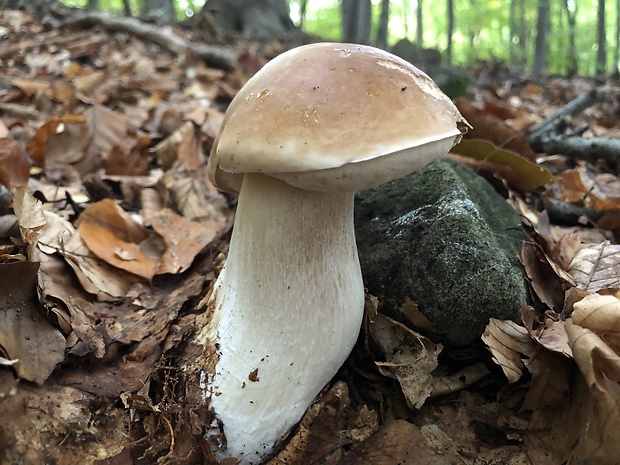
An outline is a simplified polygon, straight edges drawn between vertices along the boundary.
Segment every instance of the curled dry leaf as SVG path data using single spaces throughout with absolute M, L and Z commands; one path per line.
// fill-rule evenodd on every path
M 568 464 L 593 463 L 600 465 L 616 465 L 620 454 L 620 443 L 617 438 L 620 433 L 620 355 L 611 347 L 594 331 L 576 324 L 569 319 L 566 323 L 567 332 L 575 360 L 585 381 L 579 385 L 570 408 L 570 424 L 565 426 L 559 433 L 566 436 L 572 447 L 569 453 Z
M 564 303 L 564 296 L 566 288 L 570 285 L 574 284 L 573 278 L 557 264 L 544 252 L 540 246 L 529 241 L 525 241 L 521 249 L 520 258 L 533 289 L 539 299 L 551 309 L 561 309 Z
M 38 309 L 39 304 L 36 291 L 38 263 L 24 261 L 0 265 L 0 345 L 10 359 L 18 359 L 14 366 L 19 377 L 40 384 L 46 380 L 58 364 L 64 359 L 65 339 L 59 330 L 54 327 Z
M 379 313 L 373 319 L 370 325 L 370 329 L 372 337 L 385 357 L 386 362 L 375 362 L 382 374 L 397 379 L 409 405 L 414 408 L 420 408 L 433 391 L 432 372 L 438 365 L 437 358 L 442 346 L 436 345 L 426 338 L 411 330 L 402 324 Z
M 39 278 L 40 285 L 47 267 L 43 265 L 51 255 L 60 254 L 73 269 L 78 279 L 86 291 L 104 300 L 124 296 L 132 282 L 129 278 L 100 260 L 90 252 L 71 223 L 54 213 L 44 211 L 42 203 L 34 198 L 25 188 L 19 188 L 14 191 L 14 208 L 20 227 L 23 240 L 29 244 L 29 258 L 34 261 L 40 261 L 42 265 Z M 42 288 L 46 295 L 57 295 L 44 286 Z
M 113 266 L 145 278 L 150 279 L 157 273 L 163 251 L 161 245 L 157 244 L 152 234 L 143 226 L 134 220 L 129 214 L 125 212 L 111 199 L 104 199 L 86 208 L 80 217 L 78 229 L 81 238 L 95 255 Z
M 620 287 L 620 251 L 620 244 L 612 244 L 607 241 L 599 244 L 583 247 L 574 257 L 571 263 L 568 271 L 575 280 L 578 287 L 592 292 L 611 287 L 616 288 Z
M 492 353 L 493 361 L 501 367 L 510 383 L 514 383 L 521 378 L 525 366 L 531 374 L 532 378 L 523 406 L 524 409 L 533 410 L 556 404 L 567 396 L 568 384 L 568 379 L 566 363 L 567 359 L 563 356 L 546 350 L 531 338 L 526 328 L 522 327 L 511 321 L 506 321 L 491 319 L 482 337 L 483 341 Z
M 526 329 L 511 321 L 505 321 L 492 318 L 486 328 L 482 336 L 482 340 L 487 346 L 491 352 L 494 362 L 501 367 L 505 375 L 510 383 L 514 383 L 520 379 L 522 375 L 524 366 L 522 358 L 522 354 L 530 353 L 532 349 L 532 341 Z
M 620 350 L 620 301 L 616 296 L 610 295 L 606 295 L 590 294 L 574 304 L 571 319 L 573 323 L 593 331 L 599 335 L 605 342 L 615 347 L 616 350 Z

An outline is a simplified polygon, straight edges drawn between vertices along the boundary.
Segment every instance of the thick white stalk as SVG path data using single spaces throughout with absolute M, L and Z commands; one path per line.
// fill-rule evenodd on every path
M 216 283 L 211 303 L 214 307 L 212 322 L 199 336 L 206 345 L 218 348 L 219 360 L 207 386 L 211 407 L 223 426 L 228 449 L 215 455 L 219 458 L 243 456 L 242 464 L 260 463 L 284 434 L 297 423 L 314 398 L 343 364 L 356 342 L 363 314 L 363 286 L 353 227 L 353 193 L 325 193 L 302 190 L 262 174 L 246 174 L 240 192 L 235 223 L 227 261 Z

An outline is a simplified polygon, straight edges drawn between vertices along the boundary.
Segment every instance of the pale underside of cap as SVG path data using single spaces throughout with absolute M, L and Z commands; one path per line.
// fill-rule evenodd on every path
M 409 63 L 385 51 L 361 45 L 322 43 L 295 48 L 277 57 L 252 77 L 232 101 L 210 156 L 209 167 L 211 180 L 221 189 L 237 191 L 244 173 L 257 172 L 275 176 L 289 182 L 285 173 L 312 172 L 345 167 L 337 176 L 320 176 L 321 182 L 314 186 L 313 173 L 307 187 L 305 180 L 297 187 L 333 190 L 332 181 L 352 176 L 359 170 L 367 177 L 374 177 L 359 167 L 351 175 L 345 168 L 350 164 L 357 164 L 400 152 L 415 160 L 417 147 L 424 147 L 424 165 L 438 141 L 442 156 L 460 136 L 467 125 L 454 105 L 427 75 Z M 349 182 L 352 190 L 370 187 L 365 181 Z M 404 172 L 399 167 L 389 180 L 420 168 L 414 166 Z M 337 189 L 350 189 L 343 185 Z

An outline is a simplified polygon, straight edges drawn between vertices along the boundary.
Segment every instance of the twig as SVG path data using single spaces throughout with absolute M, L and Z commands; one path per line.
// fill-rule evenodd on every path
M 563 121 L 567 117 L 576 115 L 592 105 L 603 100 L 605 95 L 603 88 L 596 88 L 578 97 L 570 102 L 550 116 L 532 128 L 528 137 L 530 144 L 535 148 L 543 135 L 554 131 Z
M 150 41 L 175 54 L 180 54 L 190 51 L 206 61 L 209 65 L 226 70 L 233 70 L 236 64 L 236 55 L 231 49 L 222 46 L 191 43 L 176 35 L 172 31 L 153 26 L 142 22 L 134 18 L 124 17 L 117 17 L 101 12 L 93 11 L 79 14 L 63 23 L 63 27 L 89 27 L 93 25 L 98 25 L 109 31 L 121 31 L 130 33 L 144 40 Z
M 620 139 L 615 138 L 593 137 L 581 137 L 571 135 L 567 136 L 559 134 L 551 134 L 542 138 L 539 143 L 540 151 L 550 155 L 553 154 L 560 154 L 577 157 L 585 160 L 591 162 L 601 159 L 614 163 L 620 163 Z
M 578 114 L 592 105 L 603 100 L 607 89 L 600 87 L 588 92 L 571 101 L 552 115 L 544 120 L 533 128 L 528 137 L 528 141 L 534 150 L 548 154 L 560 154 L 577 157 L 592 162 L 601 159 L 614 163 L 620 163 L 620 139 L 599 137 L 581 137 L 587 128 L 582 128 L 569 131 L 565 130 L 567 125 L 566 118 Z
M 0 113 L 5 115 L 28 120 L 36 120 L 40 118 L 41 114 L 37 110 L 30 107 L 18 104 L 8 103 L 0 103 Z

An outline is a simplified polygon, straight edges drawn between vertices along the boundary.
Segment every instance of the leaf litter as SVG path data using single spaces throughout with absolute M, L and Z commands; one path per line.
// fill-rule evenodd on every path
M 184 341 L 204 316 L 205 301 L 226 249 L 226 235 L 232 224 L 231 199 L 220 194 L 206 179 L 206 157 L 223 120 L 223 109 L 249 76 L 286 44 L 276 43 L 259 51 L 238 41 L 239 67 L 230 72 L 212 68 L 189 54 L 173 56 L 131 36 L 102 30 L 68 31 L 45 30 L 41 18 L 28 11 L 0 11 L 0 24 L 10 32 L 0 46 L 0 56 L 12 64 L 0 77 L 0 183 L 4 186 L 0 200 L 0 416 L 12 419 L 0 425 L 0 463 L 216 463 L 203 443 L 200 404 L 183 385 Z M 617 464 L 620 425 L 620 329 L 618 235 L 620 228 L 620 182 L 613 166 L 534 152 L 527 142 L 527 130 L 592 83 L 553 78 L 544 86 L 522 83 L 514 76 L 491 84 L 473 73 L 472 99 L 459 99 L 459 106 L 476 129 L 454 155 L 503 188 L 530 233 L 520 256 L 531 286 L 532 306 L 523 307 L 521 322 L 491 320 L 479 343 L 470 353 L 447 350 L 432 342 L 433 328 L 419 318 L 415 302 L 408 302 L 408 324 L 382 316 L 379 303 L 369 295 L 361 340 L 336 378 L 318 398 L 269 464 L 540 464 Z M 588 124 L 585 135 L 619 136 L 618 108 L 607 101 L 574 118 L 574 124 Z

